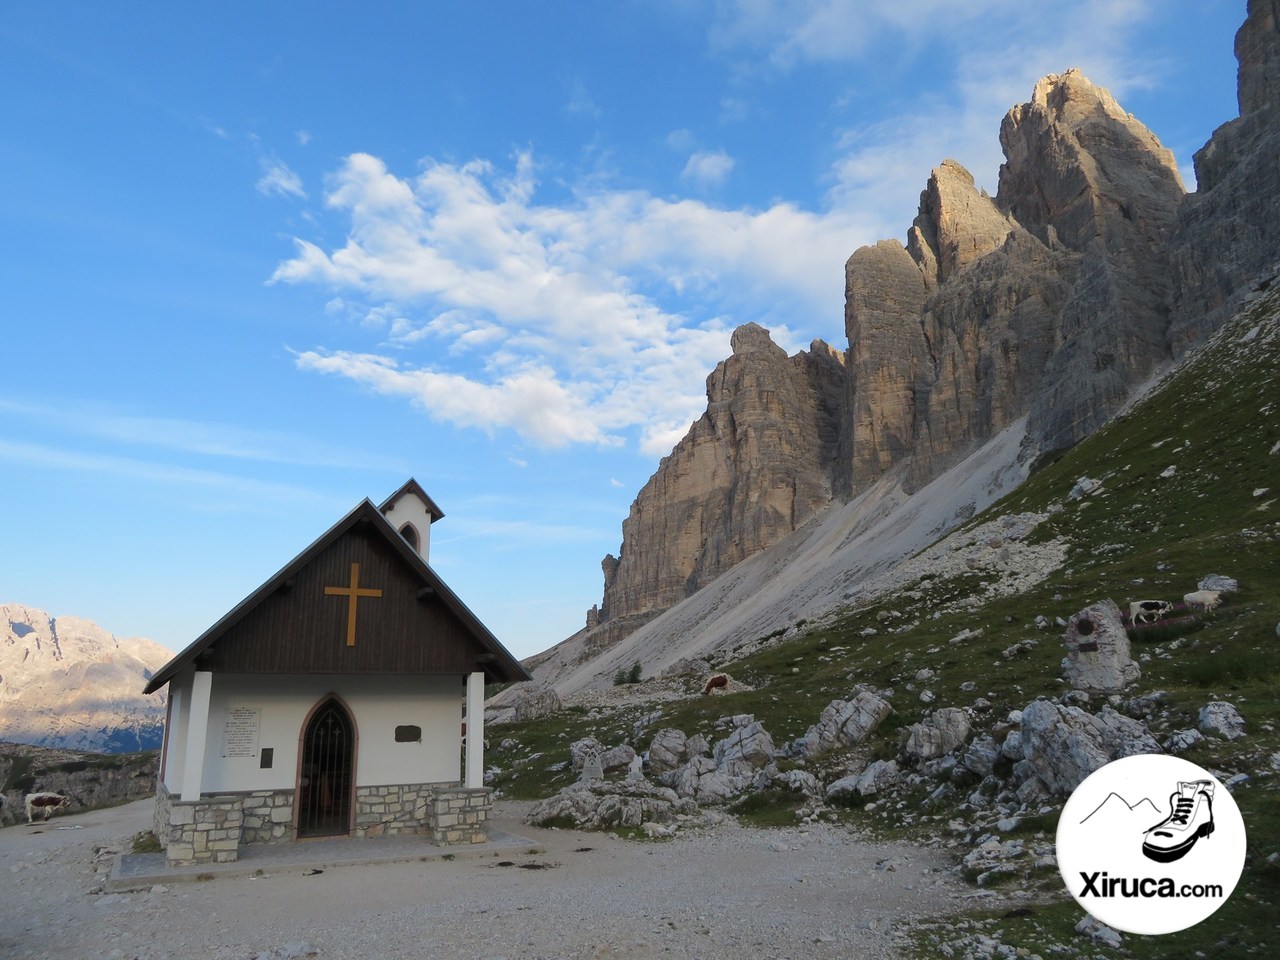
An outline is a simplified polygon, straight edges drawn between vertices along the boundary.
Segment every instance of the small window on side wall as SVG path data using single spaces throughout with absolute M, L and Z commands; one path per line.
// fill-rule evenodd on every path
M 399 743 L 412 742 L 422 742 L 422 734 L 421 727 L 416 725 L 398 725 L 395 729 L 394 736 L 395 742 Z
M 418 532 L 412 523 L 405 523 L 399 530 L 400 535 L 405 539 L 415 552 L 420 552 L 420 541 Z

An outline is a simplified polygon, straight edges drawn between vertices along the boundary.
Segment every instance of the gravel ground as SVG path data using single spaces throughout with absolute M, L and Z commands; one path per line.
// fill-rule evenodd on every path
M 664 842 L 625 841 L 605 834 L 534 828 L 519 822 L 524 806 L 498 802 L 497 825 L 546 845 L 546 853 L 511 857 L 505 867 L 497 858 L 339 867 L 311 876 L 292 873 L 168 885 L 133 894 L 97 893 L 113 858 L 98 848 L 125 849 L 131 836 L 150 827 L 151 800 L 0 831 L 0 876 L 8 875 L 8 894 L 0 900 L 0 958 L 245 960 L 316 956 L 325 960 L 417 960 L 421 958 L 586 958 L 675 956 L 697 958 L 872 958 L 890 954 L 899 921 L 954 911 L 967 892 L 935 852 L 915 847 L 864 842 L 844 829 L 826 826 L 763 831 L 745 828 L 731 820 Z

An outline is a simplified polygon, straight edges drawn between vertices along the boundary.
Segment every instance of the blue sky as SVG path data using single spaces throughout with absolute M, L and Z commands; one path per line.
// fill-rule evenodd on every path
M 1244 17 L 1245 0 L 1061 0 L 1049 7 L 1020 0 L 680 0 L 596 3 L 5 3 L 0 16 L 0 225 L 4 372 L 0 384 L 0 602 L 21 602 L 181 649 L 366 495 L 377 503 L 413 474 L 447 513 L 433 529 L 432 565 L 519 657 L 572 634 L 601 592 L 600 558 L 617 548 L 630 500 L 704 405 L 704 381 L 739 323 L 758 321 L 791 351 L 818 337 L 843 348 L 843 263 L 858 245 L 905 235 L 931 167 L 952 156 L 995 192 L 1000 118 L 1045 74 L 1078 66 L 1158 134 L 1191 181 L 1191 155 L 1236 109 L 1232 36 Z

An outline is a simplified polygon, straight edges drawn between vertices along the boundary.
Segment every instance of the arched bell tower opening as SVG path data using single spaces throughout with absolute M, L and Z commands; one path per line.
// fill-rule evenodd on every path
M 299 838 L 349 835 L 351 831 L 356 729 L 350 713 L 337 697 L 330 696 L 318 705 L 306 723 L 303 732 L 296 805 L 297 834 Z

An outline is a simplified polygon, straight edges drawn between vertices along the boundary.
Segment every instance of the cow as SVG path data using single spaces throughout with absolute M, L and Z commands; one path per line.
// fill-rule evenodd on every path
M 1221 603 L 1221 596 L 1219 591 L 1201 590 L 1184 595 L 1183 600 L 1187 608 L 1198 607 L 1205 612 L 1211 611 Z
M 1152 620 L 1157 620 L 1172 609 L 1172 605 L 1169 601 L 1155 600 L 1145 600 L 1130 602 L 1130 622 L 1135 625 L 1139 623 L 1146 623 Z
M 703 691 L 703 695 L 708 695 L 717 690 L 726 690 L 730 682 L 729 675 L 722 673 L 712 675 L 706 682 Z
M 48 821 L 55 809 L 71 805 L 71 798 L 54 792 L 38 792 L 26 795 L 25 800 L 26 811 L 29 824 L 33 822 L 36 810 L 42 811 L 44 821 Z

